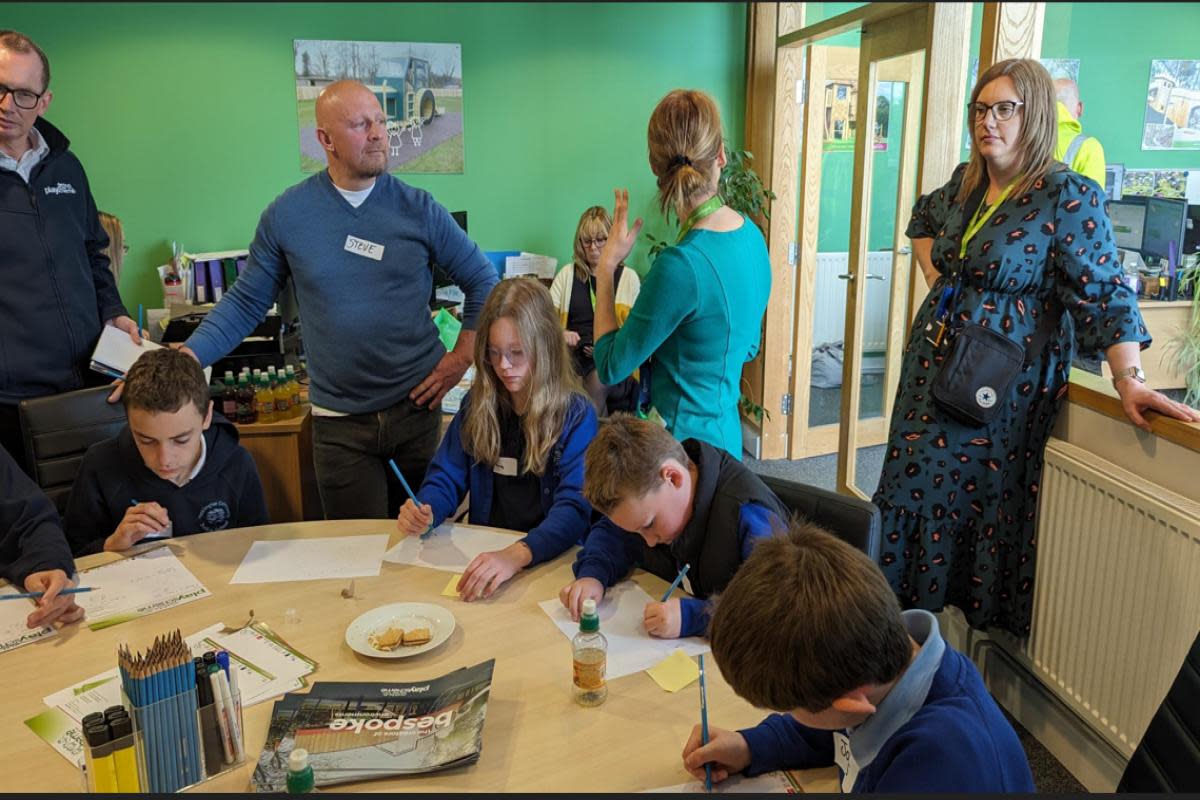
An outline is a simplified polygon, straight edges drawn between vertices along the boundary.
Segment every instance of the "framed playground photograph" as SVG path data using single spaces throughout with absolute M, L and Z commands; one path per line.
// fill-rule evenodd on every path
M 294 66 L 301 170 L 310 174 L 327 168 L 325 153 L 316 136 L 316 101 L 322 90 L 335 81 L 347 79 L 361 81 L 375 94 L 386 116 L 389 152 L 388 171 L 392 173 L 462 173 L 464 169 L 464 144 L 461 45 L 454 43 L 418 43 L 296 39 L 294 43 Z
M 1155 60 L 1151 61 L 1143 128 L 1142 150 L 1164 150 L 1177 149 L 1200 150 L 1200 60 Z

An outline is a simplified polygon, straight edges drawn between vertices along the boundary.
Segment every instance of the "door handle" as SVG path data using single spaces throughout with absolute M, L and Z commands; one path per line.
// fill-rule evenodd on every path
M 868 273 L 867 278 L 868 279 L 880 280 L 884 280 L 884 276 L 878 274 L 874 274 Z
M 848 273 L 846 274 L 839 274 L 836 278 L 843 280 L 853 280 L 855 276 L 852 274 Z
M 912 251 L 910 246 L 903 246 L 895 250 L 897 254 L 905 255 L 909 255 Z

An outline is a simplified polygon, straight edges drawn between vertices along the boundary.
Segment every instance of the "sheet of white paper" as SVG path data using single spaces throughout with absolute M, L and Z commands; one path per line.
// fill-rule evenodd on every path
M 92 355 L 92 360 L 102 366 L 124 375 L 133 364 L 141 355 L 149 350 L 162 349 L 161 345 L 147 339 L 139 346 L 132 341 L 128 334 L 107 323 L 103 328 Z M 204 371 L 206 379 L 211 381 L 211 367 L 206 367 Z
M 719 783 L 714 784 L 712 793 L 782 793 L 795 794 L 796 790 L 786 776 L 778 771 L 754 777 L 746 777 L 739 775 L 734 775 Z M 645 793 L 680 793 L 703 794 L 705 790 L 704 781 L 693 781 L 677 785 L 646 790 Z
M 252 706 L 303 686 L 302 678 L 315 671 L 313 664 L 249 626 L 233 633 L 221 633 L 223 623 L 218 623 L 186 639 L 195 657 L 209 650 L 224 649 L 230 653 L 231 668 L 236 668 L 243 707 Z
M 504 533 L 484 528 L 460 526 L 453 523 L 443 523 L 424 539 L 416 536 L 406 537 L 384 556 L 384 560 L 393 563 L 401 563 L 458 573 L 463 572 L 472 560 L 481 553 L 499 550 L 516 542 L 520 538 L 510 533 Z
M 513 277 L 521 275 L 534 275 L 542 279 L 553 280 L 556 271 L 557 263 L 557 258 L 532 253 L 522 252 L 519 256 L 506 256 L 505 269 L 505 277 Z
M 681 648 L 689 657 L 710 651 L 708 643 L 701 638 L 659 639 L 650 636 L 645 630 L 643 623 L 644 606 L 653 599 L 633 581 L 624 581 L 607 590 L 604 600 L 599 604 L 600 630 L 609 642 L 606 670 L 607 679 L 614 679 L 652 667 L 670 655 L 674 649 Z M 579 623 L 571 620 L 569 613 L 557 598 L 538 604 L 564 635 L 571 639 L 578 632 Z
M 14 648 L 57 634 L 52 627 L 33 629 L 26 628 L 26 619 L 36 608 L 33 602 L 28 600 L 0 600 L 0 654 Z M 21 592 L 22 588 L 5 585 L 1 591 L 6 594 Z
M 80 585 L 92 587 L 94 591 L 76 594 L 76 602 L 86 610 L 85 624 L 94 628 L 102 623 L 114 624 L 207 597 L 211 594 L 166 546 L 145 553 L 86 570 L 81 574 Z
M 263 583 L 378 576 L 390 534 L 332 537 L 296 540 L 255 541 L 231 579 L 230 584 Z

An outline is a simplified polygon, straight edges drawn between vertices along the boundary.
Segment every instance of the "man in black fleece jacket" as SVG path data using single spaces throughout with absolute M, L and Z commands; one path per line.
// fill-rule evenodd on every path
M 110 240 L 102 227 L 86 175 L 66 136 L 43 117 L 51 102 L 49 60 L 31 39 L 16 31 L 0 30 L 0 183 L 0 264 L 5 272 L 4 290 L 0 292 L 0 442 L 26 471 L 17 407 L 20 401 L 103 383 L 99 375 L 89 371 L 90 355 L 105 324 L 111 324 L 140 342 L 137 326 L 124 307 L 105 252 Z
M 121 551 L 146 538 L 158 538 L 266 524 L 268 515 L 257 470 L 250 454 L 239 445 L 235 425 L 214 412 L 203 372 L 195 360 L 178 350 L 166 349 L 145 352 L 127 372 L 123 396 L 129 423 L 115 437 L 93 445 L 86 454 L 67 506 L 66 527 L 72 550 L 79 555 L 107 550 Z
M 25 591 L 45 593 L 27 619 L 28 628 L 36 628 L 56 622 L 71 623 L 83 618 L 85 611 L 76 604 L 73 595 L 59 595 L 60 590 L 72 585 L 75 568 L 71 553 L 52 502 L 22 470 L 4 448 L 0 446 L 0 575 L 16 587 L 23 587 Z

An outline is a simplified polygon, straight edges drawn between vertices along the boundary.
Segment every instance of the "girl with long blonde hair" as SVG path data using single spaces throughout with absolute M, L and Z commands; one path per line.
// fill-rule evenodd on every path
M 529 532 L 524 538 L 501 550 L 482 554 L 472 561 L 457 585 L 461 597 L 468 601 L 488 596 L 521 569 L 555 557 L 580 540 L 589 528 L 590 507 L 582 496 L 584 452 L 597 431 L 597 416 L 571 365 L 569 353 L 548 291 L 534 278 L 515 278 L 501 281 L 490 294 L 479 317 L 474 353 L 475 380 L 449 427 L 417 493 L 419 504 L 409 500 L 401 507 L 396 526 L 403 536 L 420 534 L 451 516 L 468 493 L 470 523 Z

